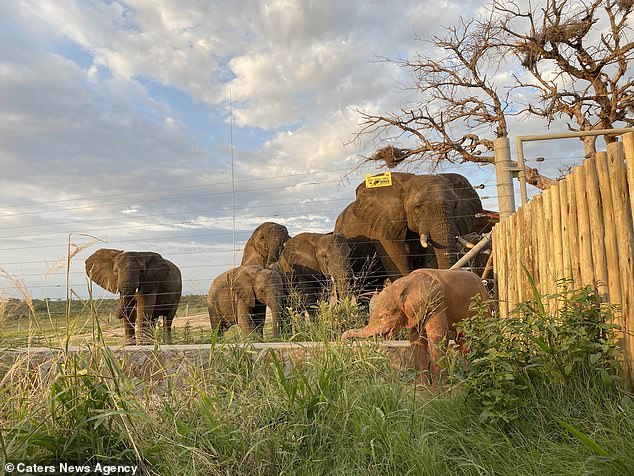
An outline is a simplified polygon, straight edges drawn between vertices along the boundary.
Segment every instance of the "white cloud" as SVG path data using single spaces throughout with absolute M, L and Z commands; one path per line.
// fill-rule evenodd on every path
M 234 263 L 234 253 L 259 223 L 271 219 L 287 225 L 292 233 L 331 230 L 338 212 L 351 200 L 364 173 L 376 171 L 368 166 L 355 171 L 357 154 L 369 151 L 351 141 L 359 127 L 357 109 L 379 112 L 391 111 L 410 98 L 411 91 L 395 89 L 403 73 L 391 63 L 376 62 L 378 57 L 405 57 L 422 45 L 414 36 L 428 37 L 479 6 L 482 2 L 438 2 L 431 10 L 428 3 L 410 0 L 397 4 L 382 1 L 248 0 L 241 2 L 210 2 L 203 0 L 127 1 L 27 0 L 0 5 L 2 16 L 9 19 L 17 31 L 0 32 L 0 154 L 4 183 L 0 195 L 0 230 L 3 234 L 0 262 L 31 279 L 36 295 L 44 292 L 42 265 L 64 254 L 68 233 L 90 233 L 119 249 L 153 249 L 177 263 L 187 277 L 186 292 L 206 288 L 213 277 Z M 231 194 L 227 91 L 231 90 L 234 117 L 235 195 Z M 73 269 L 73 285 L 83 290 L 85 279 L 79 262 Z M 62 276 L 49 276 L 49 284 L 60 285 Z M 49 288 L 57 296 L 62 288 Z M 81 261 L 91 249 L 76 258 Z

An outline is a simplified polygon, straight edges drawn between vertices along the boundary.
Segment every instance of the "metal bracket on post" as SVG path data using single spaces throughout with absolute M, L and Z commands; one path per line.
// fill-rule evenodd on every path
M 634 132 L 634 128 L 629 127 L 627 128 L 605 129 L 585 131 L 577 131 L 536 135 L 517 136 L 516 139 L 517 154 L 518 158 L 517 169 L 520 187 L 521 203 L 524 204 L 528 202 L 527 193 L 527 187 L 525 171 L 525 163 L 523 147 L 523 142 L 573 138 L 577 138 L 590 136 L 607 135 L 620 135 L 630 132 Z M 496 168 L 497 166 L 497 154 L 496 156 Z M 495 149 L 495 141 L 494 146 Z
M 501 137 L 494 140 L 494 149 L 496 173 L 497 189 L 500 219 L 506 218 L 515 212 L 515 200 L 513 184 L 513 171 L 519 168 L 511 160 L 510 149 L 510 145 L 508 137 Z

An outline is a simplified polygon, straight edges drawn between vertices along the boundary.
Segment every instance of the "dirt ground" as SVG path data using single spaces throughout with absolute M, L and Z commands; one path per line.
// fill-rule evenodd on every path
M 198 314 L 185 317 L 177 317 L 173 320 L 172 329 L 177 329 L 186 327 L 188 322 L 191 330 L 196 330 L 201 329 L 206 330 L 210 330 L 209 317 L 207 313 L 203 314 Z M 116 322 L 111 328 L 103 330 L 104 336 L 108 338 L 124 338 L 124 329 L 121 322 Z

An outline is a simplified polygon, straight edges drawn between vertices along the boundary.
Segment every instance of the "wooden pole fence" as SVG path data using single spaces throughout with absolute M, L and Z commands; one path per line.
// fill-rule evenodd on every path
M 523 206 L 514 214 L 501 220 L 493 230 L 493 257 L 500 316 L 505 317 L 521 302 L 531 298 L 532 292 L 524 268 L 531 274 L 540 294 L 556 293 L 556 281 L 563 278 L 572 279 L 575 287 L 593 285 L 603 299 L 619 307 L 617 319 L 621 329 L 620 347 L 623 351 L 625 374 L 630 384 L 634 386 L 634 133 L 630 132 L 623 136 L 623 142 L 609 143 L 607 152 L 598 152 L 595 157 L 586 159 L 565 178 Z

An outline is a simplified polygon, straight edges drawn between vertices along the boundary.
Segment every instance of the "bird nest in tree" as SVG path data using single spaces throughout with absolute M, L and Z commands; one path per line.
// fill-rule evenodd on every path
M 409 155 L 409 150 L 405 149 L 397 148 L 391 145 L 380 148 L 373 155 L 368 158 L 368 160 L 373 161 L 377 161 L 382 162 L 389 168 L 394 168 Z

